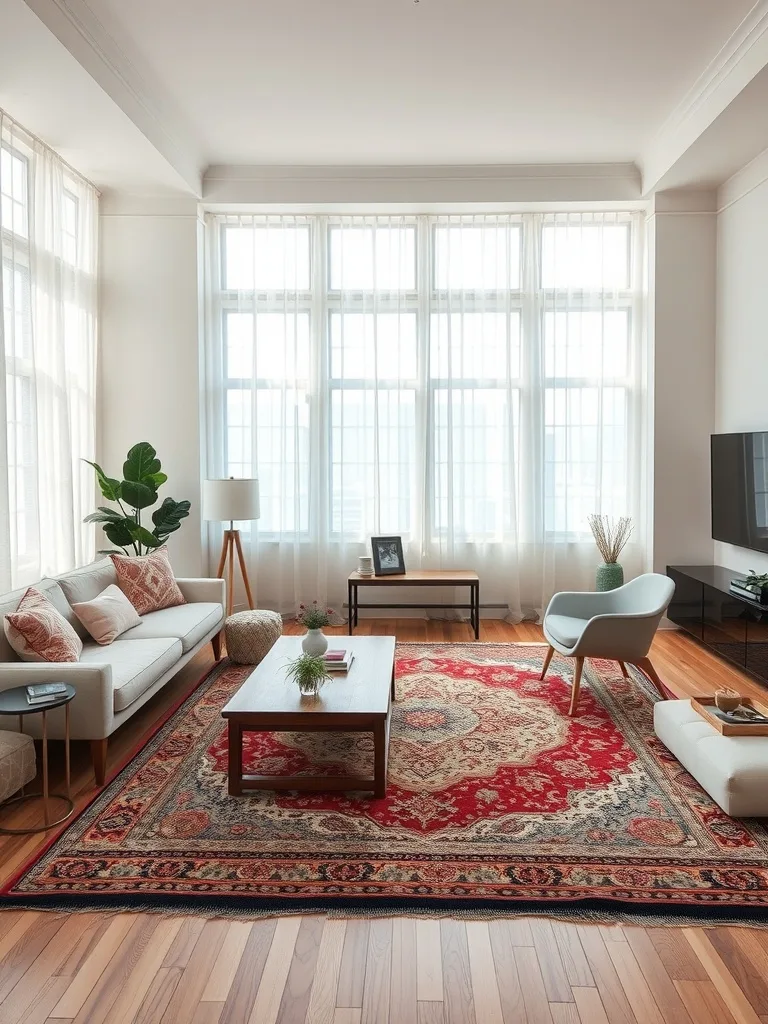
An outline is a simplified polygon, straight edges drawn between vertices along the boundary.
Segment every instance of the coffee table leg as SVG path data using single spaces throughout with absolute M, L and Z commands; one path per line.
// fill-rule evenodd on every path
M 387 758 L 387 720 L 376 722 L 373 729 L 374 745 L 374 797 L 379 798 L 384 798 L 386 794 Z
M 396 687 L 395 668 L 393 663 L 392 675 L 391 680 L 391 697 L 392 701 L 396 701 Z
M 242 795 L 242 776 L 243 772 L 242 759 L 242 747 L 243 733 L 241 725 L 230 718 L 228 726 L 228 789 L 229 795 Z

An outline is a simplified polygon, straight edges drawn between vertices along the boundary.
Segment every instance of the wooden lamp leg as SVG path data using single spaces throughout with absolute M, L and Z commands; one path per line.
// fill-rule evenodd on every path
M 238 558 L 246 593 L 249 608 L 253 610 L 254 604 L 250 584 L 240 538 L 240 530 L 234 530 L 234 542 L 237 550 Z

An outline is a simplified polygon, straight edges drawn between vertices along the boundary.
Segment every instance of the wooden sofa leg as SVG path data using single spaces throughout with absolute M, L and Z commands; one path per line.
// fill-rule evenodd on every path
M 575 659 L 576 663 L 573 680 L 571 702 L 569 712 L 569 716 L 574 716 L 576 712 L 578 705 L 580 690 L 581 679 L 584 661 L 584 657 L 578 657 Z
M 99 788 L 105 785 L 107 757 L 108 738 L 100 740 L 94 740 L 90 742 L 92 760 L 96 784 Z
M 637 668 L 652 682 L 662 699 L 666 700 L 669 699 L 662 682 L 649 658 L 646 657 L 638 660 L 635 664 Z
M 540 681 L 544 679 L 554 653 L 554 648 L 550 645 L 546 653 L 540 678 Z
M 221 658 L 222 638 L 221 630 L 219 631 L 211 640 L 212 649 L 214 658 L 217 662 Z

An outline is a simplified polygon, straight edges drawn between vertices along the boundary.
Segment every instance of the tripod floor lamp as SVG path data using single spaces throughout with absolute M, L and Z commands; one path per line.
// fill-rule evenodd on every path
M 239 529 L 234 529 L 234 522 L 252 521 L 260 518 L 259 484 L 256 478 L 243 479 L 229 478 L 204 481 L 203 496 L 203 517 L 208 521 L 229 521 L 229 528 L 224 530 L 222 547 L 217 574 L 218 578 L 227 578 L 227 614 L 232 615 L 234 600 L 235 556 L 238 560 L 249 608 L 253 609 L 254 605 L 241 542 Z

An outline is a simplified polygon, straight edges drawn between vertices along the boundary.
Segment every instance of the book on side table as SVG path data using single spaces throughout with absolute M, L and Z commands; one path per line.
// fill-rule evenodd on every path
M 65 683 L 45 683 L 30 685 L 26 687 L 27 702 L 30 704 L 43 703 L 61 695 L 67 691 L 67 687 Z

